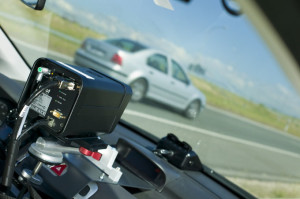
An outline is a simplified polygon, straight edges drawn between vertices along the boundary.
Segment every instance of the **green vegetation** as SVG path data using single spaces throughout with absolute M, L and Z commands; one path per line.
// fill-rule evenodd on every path
M 252 180 L 236 178 L 227 178 L 232 182 L 237 184 L 250 193 L 254 194 L 258 198 L 299 198 L 300 194 L 300 184 L 298 183 L 284 183 L 265 181 Z
M 32 9 L 25 6 L 19 1 L 13 1 L 9 3 L 2 3 L 0 7 L 0 12 L 7 13 L 16 17 L 27 20 L 33 22 L 32 24 L 25 23 L 22 21 L 1 16 L 0 17 L 1 24 L 9 34 L 11 38 L 12 37 L 30 44 L 47 48 L 50 50 L 64 54 L 64 55 L 73 56 L 75 51 L 80 47 L 81 41 L 88 37 L 103 39 L 107 37 L 103 34 L 100 34 L 88 28 L 83 27 L 75 22 L 70 21 L 52 12 L 45 10 L 43 12 L 37 11 L 33 11 Z M 49 30 L 55 31 L 70 36 L 71 39 L 64 38 L 60 35 L 58 35 L 53 32 L 49 32 L 45 27 L 49 27 Z M 32 26 L 29 29 L 28 26 Z
M 280 113 L 275 111 L 273 111 L 261 104 L 257 104 L 237 95 L 206 81 L 195 76 L 191 76 L 191 79 L 195 86 L 199 89 L 205 94 L 207 99 L 207 103 L 212 106 L 217 107 L 242 116 L 258 122 L 262 123 L 275 128 L 282 131 L 285 131 L 296 136 L 300 137 L 300 120 Z
M 8 30 L 10 37 L 23 41 L 24 41 L 33 45 L 47 48 L 50 50 L 64 54 L 64 55 L 73 56 L 76 49 L 78 49 L 80 44 L 78 44 L 71 42 L 52 34 L 49 35 L 49 34 L 41 30 L 37 29 L 31 30 L 33 29 L 29 29 L 25 26 L 22 26 L 16 23 L 10 23 L 9 20 L 4 21 L 6 22 L 2 22 L 2 25 Z M 32 37 L 33 34 L 38 36 L 41 39 L 37 40 L 36 41 L 35 37 Z M 19 31 L 23 33 L 19 35 Z

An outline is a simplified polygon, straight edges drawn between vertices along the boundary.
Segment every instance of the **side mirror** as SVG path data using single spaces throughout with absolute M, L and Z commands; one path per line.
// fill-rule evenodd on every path
M 39 10 L 43 10 L 44 6 L 45 6 L 46 0 L 21 0 L 24 4 L 32 8 L 32 9 Z

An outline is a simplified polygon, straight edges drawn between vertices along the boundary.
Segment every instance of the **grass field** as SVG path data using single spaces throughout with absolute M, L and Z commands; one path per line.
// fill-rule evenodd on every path
M 227 178 L 231 181 L 237 184 L 249 192 L 253 194 L 258 198 L 268 199 L 271 198 L 290 198 L 288 199 L 296 198 L 294 199 L 299 198 L 300 194 L 300 184 L 292 183 L 274 182 L 251 180 L 247 179 L 233 178 Z
M 52 12 L 45 10 L 42 12 L 34 11 L 30 8 L 26 8 L 20 1 L 13 1 L 8 4 L 2 3 L 0 9 L 1 12 L 8 13 L 16 17 L 11 19 L 6 17 L 0 16 L 1 25 L 9 32 L 10 37 L 13 37 L 25 42 L 28 43 L 46 48 L 50 50 L 64 54 L 64 55 L 73 56 L 75 51 L 79 48 L 81 41 L 88 37 L 103 39 L 107 37 L 103 34 L 101 34 L 94 31 L 85 27 L 83 27 L 76 23 L 65 19 Z M 68 40 L 60 36 L 43 29 L 43 26 L 48 27 L 52 30 L 62 33 L 80 42 L 75 42 L 71 40 Z M 34 24 L 30 24 L 18 19 L 23 19 L 34 22 Z M 32 26 L 29 29 L 28 26 Z
M 228 91 L 217 86 L 202 79 L 195 76 L 191 76 L 191 79 L 195 86 L 201 90 L 206 96 L 208 104 L 228 111 L 242 116 L 258 122 L 262 123 L 275 128 L 282 131 L 285 131 L 296 136 L 300 137 L 300 120 L 280 113 L 269 109 L 263 105 L 254 103 L 246 99 Z

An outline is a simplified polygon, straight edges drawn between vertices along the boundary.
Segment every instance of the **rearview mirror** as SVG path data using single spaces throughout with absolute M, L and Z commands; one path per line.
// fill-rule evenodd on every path
M 45 5 L 46 0 L 21 0 L 24 4 L 36 10 L 43 10 L 43 9 Z

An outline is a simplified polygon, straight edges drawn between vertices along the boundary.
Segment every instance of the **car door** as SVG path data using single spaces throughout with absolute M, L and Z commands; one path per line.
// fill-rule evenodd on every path
M 189 96 L 192 96 L 192 94 L 189 88 L 190 82 L 186 74 L 182 68 L 176 61 L 172 60 L 171 61 L 171 70 L 172 68 L 171 74 L 172 72 L 171 78 L 172 76 L 170 83 L 171 89 L 176 91 L 175 95 L 173 96 L 173 100 L 177 105 L 180 108 L 184 108 L 187 104 L 189 100 Z
M 148 93 L 147 92 L 148 97 L 153 98 L 162 102 L 166 102 L 166 100 L 170 98 L 169 87 L 170 78 L 169 73 L 168 59 L 165 55 L 158 53 L 154 53 L 149 56 L 148 56 L 146 61 L 147 65 L 148 75 L 149 84 Z

